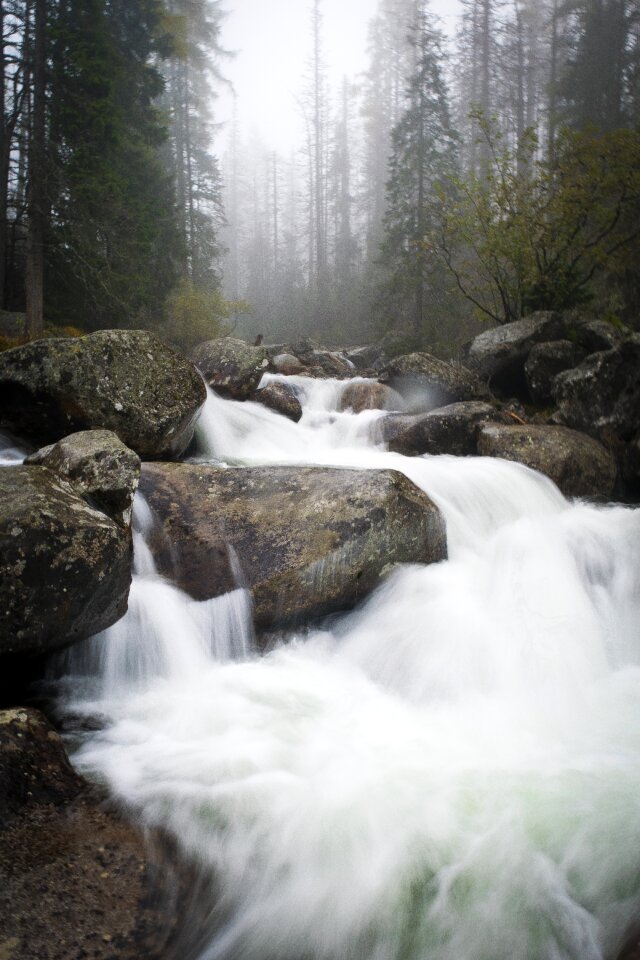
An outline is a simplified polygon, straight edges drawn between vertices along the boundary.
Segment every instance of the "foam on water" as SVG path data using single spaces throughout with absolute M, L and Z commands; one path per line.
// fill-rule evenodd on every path
M 0 466 L 11 466 L 21 464 L 28 453 L 9 435 L 0 430 Z
M 85 702 L 76 694 L 74 710 L 98 710 L 108 720 L 75 757 L 82 770 L 102 778 L 144 823 L 165 827 L 203 868 L 218 873 L 222 891 L 200 933 L 200 960 L 598 960 L 615 956 L 628 925 L 640 911 L 640 510 L 567 503 L 549 481 L 517 464 L 474 458 L 431 457 L 407 459 L 371 445 L 371 415 L 337 414 L 341 384 L 293 384 L 307 404 L 299 425 L 258 406 L 208 398 L 201 448 L 219 461 L 327 463 L 402 470 L 440 505 L 447 520 L 451 559 L 444 564 L 399 568 L 358 610 L 261 658 L 252 653 L 250 601 L 241 584 L 229 597 L 197 605 L 158 577 L 143 544 L 154 519 L 142 503 L 136 504 L 136 574 L 130 614 L 99 640 L 101 662 L 91 661 L 96 681 Z

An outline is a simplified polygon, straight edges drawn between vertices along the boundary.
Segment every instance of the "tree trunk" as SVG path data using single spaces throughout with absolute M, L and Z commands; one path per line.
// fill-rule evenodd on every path
M 42 336 L 44 329 L 43 297 L 44 293 L 44 246 L 47 196 L 46 181 L 46 140 L 45 117 L 46 77 L 46 0 L 35 0 L 34 10 L 35 16 L 32 79 L 33 78 L 32 117 L 29 150 L 28 211 L 28 232 L 25 280 L 26 312 L 25 334 L 30 339 L 36 339 Z

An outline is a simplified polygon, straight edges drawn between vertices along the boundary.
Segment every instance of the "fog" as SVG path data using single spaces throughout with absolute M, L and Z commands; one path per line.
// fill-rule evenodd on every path
M 222 31 L 223 46 L 235 56 L 224 64 L 224 72 L 235 92 L 238 123 L 245 133 L 258 139 L 269 149 L 276 149 L 285 154 L 296 148 L 304 137 L 298 100 L 311 49 L 311 1 L 302 0 L 231 0 Z M 366 46 L 368 26 L 378 7 L 378 0 L 323 0 L 322 7 L 324 41 L 324 57 L 330 82 L 336 87 L 345 75 L 354 79 L 367 68 Z M 454 34 L 460 6 L 458 0 L 434 0 L 430 7 L 450 36 Z M 223 89 L 216 114 L 219 121 L 229 126 L 233 115 L 233 95 Z

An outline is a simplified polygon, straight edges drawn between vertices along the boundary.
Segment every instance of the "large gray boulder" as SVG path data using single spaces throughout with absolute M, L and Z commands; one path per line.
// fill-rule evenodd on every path
M 552 402 L 553 390 L 555 378 L 558 374 L 573 367 L 578 359 L 582 359 L 584 354 L 578 354 L 578 349 L 574 343 L 568 340 L 558 340 L 535 344 L 530 351 L 524 366 L 527 385 L 532 402 L 540 407 Z
M 132 548 L 130 531 L 93 507 L 75 493 L 67 482 L 42 466 L 0 467 L 0 654 L 37 654 L 61 647 L 101 631 L 118 620 L 126 611 L 131 575 Z
M 395 358 L 385 368 L 381 377 L 406 400 L 413 412 L 425 412 L 455 402 L 482 399 L 487 396 L 487 390 L 479 379 L 462 364 L 445 362 L 424 352 L 417 352 Z
M 498 395 L 506 397 L 514 396 L 525 400 L 529 399 L 524 370 L 525 363 L 533 346 L 538 343 L 560 339 L 564 336 L 564 326 L 561 314 L 553 312 L 538 312 L 523 319 L 487 330 L 477 336 L 462 349 L 461 360 L 481 378 L 488 383 L 492 391 Z
M 207 395 L 202 381 L 194 366 L 151 334 L 144 331 L 99 331 L 83 338 L 57 338 L 40 340 L 0 353 L 0 423 L 17 435 L 41 444 L 53 443 L 73 432 L 96 428 L 111 429 L 130 448 L 144 458 L 162 459 L 179 456 L 191 442 L 195 423 Z
M 262 347 L 252 346 L 240 339 L 229 337 L 224 337 L 199 344 L 192 352 L 193 361 L 210 387 L 222 396 L 238 400 L 246 400 L 251 398 L 269 364 L 266 350 Z
M 505 423 L 512 422 L 508 416 L 489 404 L 479 401 L 469 401 L 448 405 L 425 414 L 409 415 L 391 415 L 383 419 L 380 426 L 383 440 L 391 451 L 410 456 L 426 454 L 448 454 L 460 456 L 475 455 L 477 445 L 476 438 L 478 425 L 490 421 Z
M 564 495 L 569 497 L 608 498 L 612 495 L 616 478 L 616 466 L 613 457 L 601 444 L 589 436 L 567 428 L 542 425 L 508 426 L 493 424 L 487 424 L 480 427 L 478 439 L 478 453 L 483 456 L 496 457 L 521 463 L 544 474 L 554 481 Z
M 270 628 L 351 607 L 373 589 L 387 569 L 396 563 L 430 563 L 446 557 L 445 521 L 429 498 L 398 472 L 308 467 L 270 467 L 223 469 L 208 465 L 146 464 L 143 468 L 140 487 L 159 521 L 155 550 L 160 571 L 168 575 L 193 597 L 200 600 L 220 595 L 238 585 L 234 556 L 238 558 L 245 584 L 252 590 L 257 626 Z
M 86 498 L 119 524 L 127 528 L 130 524 L 133 499 L 139 479 L 141 462 L 138 455 L 125 446 L 113 432 L 105 430 L 93 430 L 75 433 L 54 444 L 40 450 L 26 458 L 25 464 L 44 466 L 66 480 L 79 496 Z
M 554 382 L 554 397 L 558 405 L 556 417 L 559 422 L 598 437 L 607 437 L 613 435 L 623 441 L 630 441 L 637 434 L 640 421 L 640 334 L 635 334 L 612 349 L 592 354 L 577 367 L 558 375 Z
M 610 321 L 587 317 L 581 317 L 572 312 L 565 316 L 566 335 L 574 341 L 577 346 L 587 354 L 608 350 L 617 346 L 629 336 L 629 329 L 616 327 Z

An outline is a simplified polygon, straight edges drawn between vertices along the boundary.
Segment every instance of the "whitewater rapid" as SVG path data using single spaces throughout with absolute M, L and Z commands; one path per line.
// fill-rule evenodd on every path
M 238 565 L 236 590 L 214 601 L 194 602 L 158 576 L 146 542 L 155 518 L 139 497 L 135 509 L 135 572 L 129 613 L 118 625 L 69 654 L 63 688 L 68 713 L 101 717 L 101 729 L 89 734 L 73 761 L 85 774 L 102 779 L 140 823 L 167 829 L 188 856 L 218 879 L 216 899 L 199 910 L 193 960 L 596 960 L 615 957 L 640 905 L 640 511 L 567 502 L 549 480 L 519 465 L 485 458 L 407 457 L 386 452 L 378 437 L 379 412 L 339 412 L 340 382 L 289 378 L 304 407 L 297 425 L 257 404 L 227 401 L 210 394 L 200 426 L 199 457 L 221 464 L 309 463 L 400 469 L 438 504 L 447 521 L 449 561 L 397 569 L 361 607 L 260 657 L 252 635 L 251 600 Z

